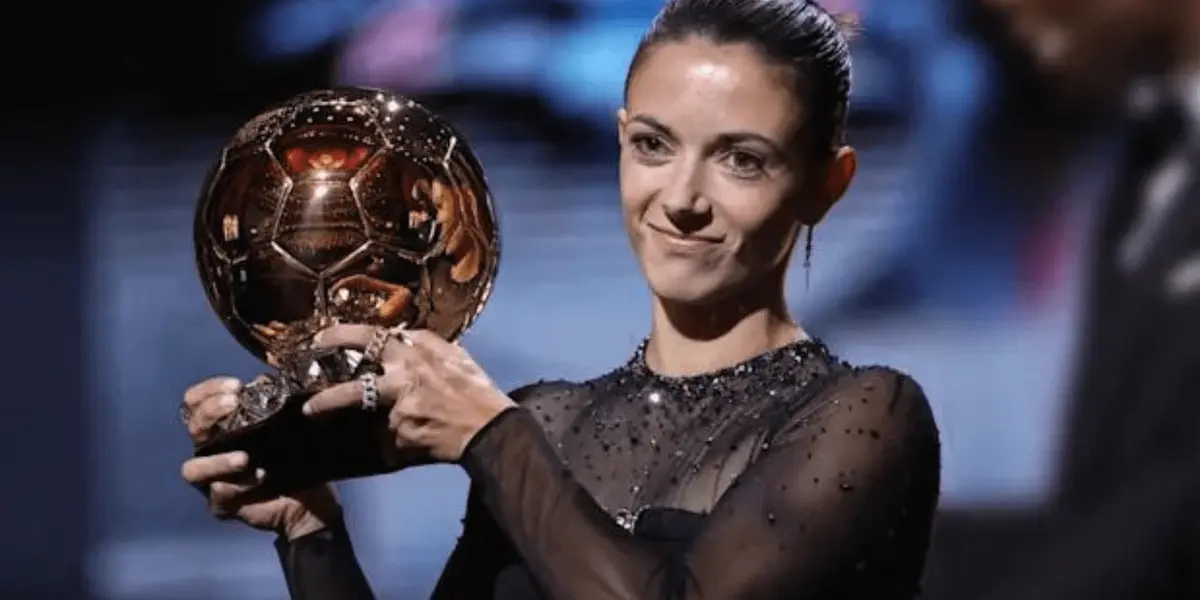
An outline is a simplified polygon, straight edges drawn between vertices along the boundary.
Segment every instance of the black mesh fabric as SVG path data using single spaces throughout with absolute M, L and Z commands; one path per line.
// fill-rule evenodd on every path
M 702 377 L 662 377 L 649 370 L 641 348 L 624 367 L 585 383 L 543 382 L 513 392 L 521 407 L 502 414 L 473 440 L 462 462 L 472 481 L 464 532 L 433 594 L 437 600 L 477 598 L 580 600 L 672 598 L 736 599 L 781 598 L 900 600 L 917 596 L 939 487 L 940 451 L 937 428 L 923 393 L 911 378 L 884 367 L 855 369 L 832 358 L 820 342 L 802 341 Z M 340 577 L 329 566 L 331 552 L 306 554 L 293 549 L 285 570 L 297 600 L 361 599 L 361 573 L 348 566 Z M 322 580 L 303 588 L 304 572 L 322 572 Z M 345 587 L 328 580 L 345 577 Z

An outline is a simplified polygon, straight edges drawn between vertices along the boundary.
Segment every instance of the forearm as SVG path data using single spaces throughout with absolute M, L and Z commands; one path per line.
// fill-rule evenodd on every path
M 618 526 L 573 479 L 554 453 L 539 426 L 524 409 L 513 409 L 499 416 L 473 439 L 462 462 L 482 503 L 506 536 L 547 597 L 565 599 L 636 597 L 642 592 L 660 587 L 651 581 L 660 573 L 658 555 Z
M 276 539 L 276 546 L 291 600 L 374 600 L 374 595 L 357 559 L 344 522 L 339 518 L 327 527 L 298 537 L 290 541 L 283 537 Z

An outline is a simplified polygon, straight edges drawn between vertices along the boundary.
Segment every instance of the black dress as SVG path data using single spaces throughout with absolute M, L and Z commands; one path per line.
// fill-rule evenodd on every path
M 801 341 L 738 365 L 702 376 L 663 377 L 647 369 L 642 346 L 627 365 L 586 383 L 543 382 L 513 392 L 521 407 L 501 414 L 472 440 L 461 463 L 472 480 L 463 533 L 432 595 L 437 600 L 558 600 L 696 598 L 711 600 L 766 598 L 905 600 L 917 595 L 940 485 L 940 448 L 937 428 L 923 392 L 911 378 L 884 367 L 854 368 L 834 360 L 820 342 Z M 278 546 L 292 598 L 299 600 L 359 600 L 373 597 L 341 525 Z

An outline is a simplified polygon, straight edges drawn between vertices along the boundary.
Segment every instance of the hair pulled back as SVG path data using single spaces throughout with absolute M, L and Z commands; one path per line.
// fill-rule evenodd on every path
M 804 139 L 807 148 L 822 154 L 827 154 L 845 143 L 846 119 L 851 81 L 851 64 L 847 35 L 843 28 L 844 22 L 811 0 L 670 0 L 659 13 L 641 41 L 631 62 L 626 81 L 626 92 L 637 70 L 654 48 L 664 43 L 699 37 L 719 44 L 746 43 L 756 48 L 768 61 L 788 68 L 793 74 L 794 92 L 805 108 Z

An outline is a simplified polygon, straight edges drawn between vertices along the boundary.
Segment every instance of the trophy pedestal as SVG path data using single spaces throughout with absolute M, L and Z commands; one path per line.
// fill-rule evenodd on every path
M 247 452 L 252 469 L 264 469 L 266 475 L 263 485 L 278 494 L 300 491 L 326 482 L 378 474 L 397 469 L 384 453 L 390 444 L 386 412 L 371 412 L 350 409 L 316 417 L 308 417 L 301 412 L 303 404 L 319 390 L 354 379 L 360 374 L 378 367 L 361 361 L 361 354 L 350 350 L 335 349 L 318 355 L 307 354 L 297 357 L 277 375 L 266 375 L 245 386 L 239 394 L 239 407 L 230 415 L 218 423 L 210 440 L 196 447 L 195 456 L 207 456 L 236 451 Z

